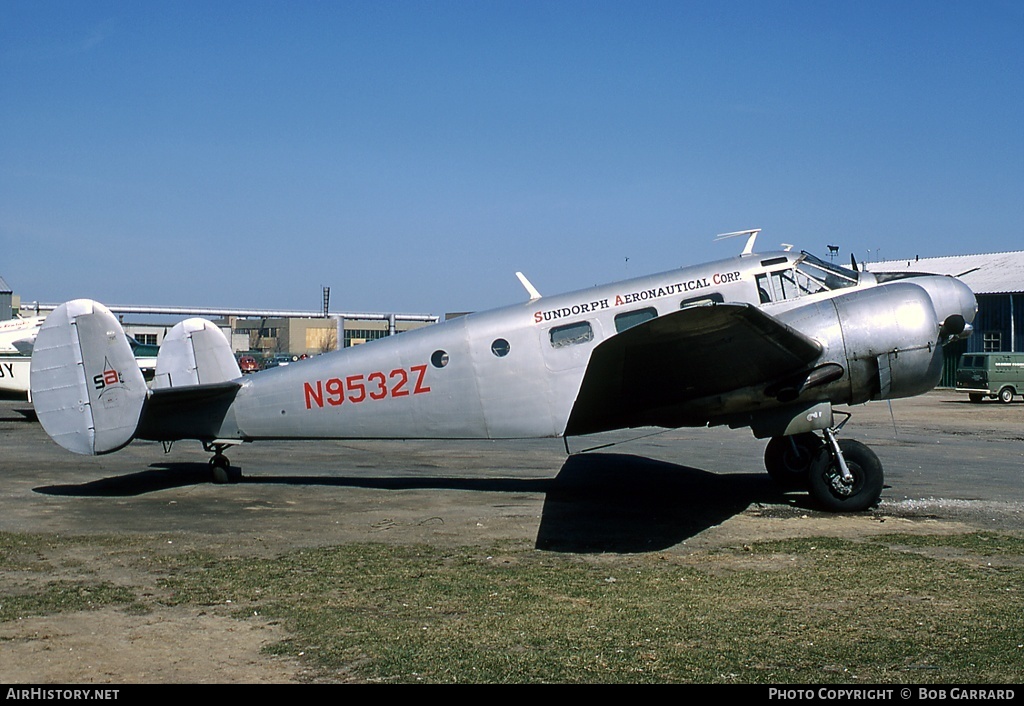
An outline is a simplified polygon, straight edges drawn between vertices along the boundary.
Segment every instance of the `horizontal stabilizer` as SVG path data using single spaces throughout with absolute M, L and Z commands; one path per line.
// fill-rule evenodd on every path
M 74 453 L 94 455 L 116 451 L 131 441 L 138 424 L 147 393 L 147 387 L 121 326 L 110 310 L 95 301 L 80 299 L 60 305 L 47 317 L 36 338 L 30 368 L 30 385 L 33 403 L 40 423 L 53 440 Z
M 188 438 L 210 441 L 218 436 L 228 409 L 241 387 L 241 380 L 227 382 L 154 389 L 149 397 L 136 433 L 137 438 L 158 441 L 171 441 Z
M 153 384 L 154 390 L 165 388 L 217 384 L 240 378 L 241 372 L 225 335 L 214 323 L 201 318 L 190 318 L 175 325 L 165 337 L 158 353 L 155 378 Z

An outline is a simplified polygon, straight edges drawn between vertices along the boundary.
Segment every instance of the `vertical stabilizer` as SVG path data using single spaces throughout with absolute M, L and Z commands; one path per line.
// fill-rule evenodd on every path
M 225 335 L 214 323 L 201 318 L 191 318 L 176 324 L 165 337 L 158 352 L 154 389 L 221 383 L 240 378 L 241 372 Z
M 115 451 L 130 442 L 136 429 L 147 394 L 147 387 L 122 328 L 112 313 L 104 305 L 82 298 L 62 304 L 47 317 L 37 335 L 30 367 L 30 385 L 33 403 L 40 423 L 52 439 L 63 447 L 75 453 L 94 455 Z

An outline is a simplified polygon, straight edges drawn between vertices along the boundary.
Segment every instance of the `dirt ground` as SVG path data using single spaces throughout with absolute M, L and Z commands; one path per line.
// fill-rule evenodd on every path
M 193 545 L 225 556 L 277 554 L 305 546 L 373 541 L 466 545 L 510 540 L 544 551 L 600 551 L 611 556 L 645 550 L 634 542 L 649 529 L 654 550 L 687 553 L 793 536 L 861 537 L 884 533 L 946 533 L 981 529 L 1024 532 L 1020 491 L 1024 470 L 1024 403 L 974 405 L 948 391 L 856 410 L 857 437 L 871 445 L 886 463 L 888 488 L 878 509 L 855 515 L 830 515 L 770 490 L 754 472 L 764 444 L 752 442 L 748 432 L 728 430 L 682 430 L 623 446 L 623 455 L 601 452 L 578 474 L 560 444 L 447 447 L 424 443 L 391 444 L 384 454 L 371 442 L 338 444 L 317 450 L 286 444 L 241 449 L 234 456 L 251 481 L 220 487 L 189 477 L 206 466 L 203 452 L 187 449 L 161 465 L 158 449 L 133 444 L 121 460 L 80 459 L 49 445 L 35 423 L 19 416 L 23 406 L 2 402 L 0 425 L 6 459 L 0 462 L 1 531 L 10 532 L 55 532 L 63 535 L 130 534 L 146 541 Z M 34 617 L 0 624 L 0 682 L 8 684 L 301 683 L 312 678 L 301 662 L 263 655 L 260 649 L 285 637 L 282 626 L 254 617 L 242 621 L 229 617 L 232 606 L 166 608 L 138 615 L 116 608 Z M 52 570 L 30 581 L 80 580 L 87 566 L 89 579 L 157 591 L 156 576 L 141 575 L 102 553 L 64 548 L 44 558 Z M 622 504 L 677 492 L 670 479 L 682 475 L 706 492 L 692 506 L 693 523 L 660 536 L 637 516 L 623 515 Z M 604 485 L 608 498 L 583 502 L 558 493 L 572 483 Z M 597 548 L 576 543 L 578 537 L 610 525 L 615 529 Z M 0 572 L 5 593 L 12 593 L 25 576 L 11 570 Z M 632 497 L 640 471 L 648 478 L 650 496 Z M 187 476 L 184 482 L 165 480 L 176 468 Z M 628 465 L 628 481 L 614 475 Z M 678 448 L 688 449 L 681 466 Z

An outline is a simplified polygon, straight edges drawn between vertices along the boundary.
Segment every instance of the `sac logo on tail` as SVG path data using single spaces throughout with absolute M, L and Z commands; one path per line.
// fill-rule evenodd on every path
M 105 366 L 104 371 L 100 374 L 93 376 L 93 383 L 94 389 L 101 392 L 110 387 L 124 384 L 123 376 L 117 371 L 110 367 Z

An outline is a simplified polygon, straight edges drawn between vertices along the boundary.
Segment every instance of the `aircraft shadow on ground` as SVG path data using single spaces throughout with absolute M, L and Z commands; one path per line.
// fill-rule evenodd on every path
M 2 420 L 6 422 L 18 422 L 37 423 L 38 419 L 34 408 L 30 407 L 25 407 L 21 408 L 12 408 L 11 410 L 16 416 L 7 416 Z M 6 399 L 0 394 L 0 400 Z
M 720 475 L 698 469 L 632 455 L 603 453 L 570 456 L 547 492 L 536 544 L 539 549 L 577 553 L 610 552 L 622 553 L 655 551 L 667 548 L 725 521 L 756 503 L 787 503 L 787 498 L 764 472 Z
M 99 479 L 79 484 L 68 484 L 36 487 L 34 491 L 41 494 L 57 496 L 101 497 L 126 497 L 137 496 L 170 489 L 205 484 L 211 482 L 211 471 L 208 463 L 167 463 L 150 465 L 150 470 Z
M 549 551 L 586 553 L 609 552 L 648 552 L 668 548 L 726 520 L 756 503 L 785 504 L 811 507 L 805 495 L 786 496 L 764 472 L 720 474 L 632 455 L 605 453 L 589 453 L 569 456 L 555 477 L 538 479 L 440 477 L 413 473 L 391 477 L 355 476 L 243 476 L 239 482 L 247 484 L 270 484 L 390 490 L 465 490 L 485 492 L 545 493 L 545 499 L 535 547 Z M 210 483 L 210 467 L 204 463 L 160 463 L 143 472 L 105 478 L 83 484 L 40 487 L 35 492 L 51 495 L 94 497 L 119 497 L 141 495 L 173 488 Z

